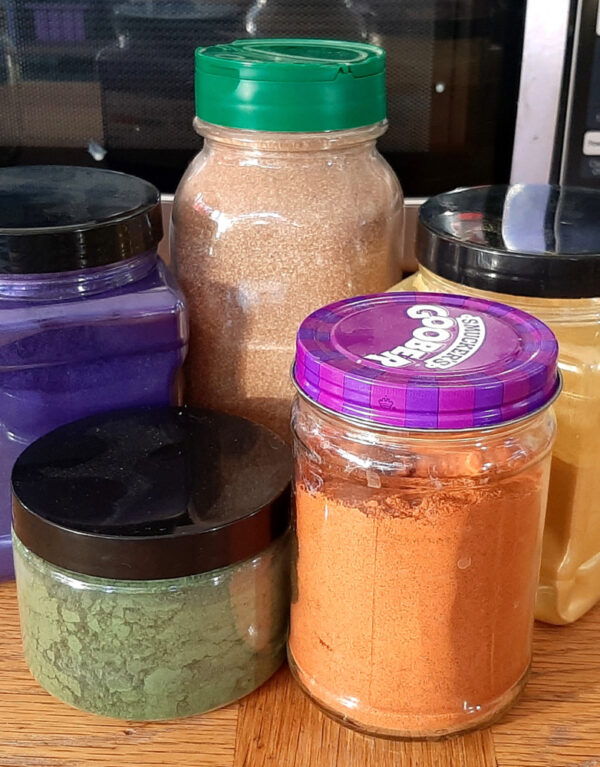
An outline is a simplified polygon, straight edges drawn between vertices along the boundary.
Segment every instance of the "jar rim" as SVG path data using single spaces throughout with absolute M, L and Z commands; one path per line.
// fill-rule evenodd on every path
M 510 427 L 536 417 L 552 406 L 563 391 L 563 377 L 561 371 L 557 369 L 557 387 L 551 398 L 546 402 L 536 409 L 511 420 L 487 425 L 452 429 L 444 428 L 422 428 L 381 424 L 376 422 L 339 412 L 325 406 L 310 397 L 301 387 L 294 376 L 294 367 L 292 364 L 291 375 L 291 381 L 298 395 L 306 402 L 331 416 L 366 430 L 382 433 L 394 433 L 426 435 L 431 434 L 463 435 L 483 432 L 488 433 Z
M 268 149 L 270 145 L 283 144 L 286 151 L 301 151 L 305 145 L 308 151 L 314 151 L 314 145 L 320 141 L 328 147 L 332 146 L 336 147 L 374 141 L 385 133 L 388 127 L 388 119 L 383 119 L 374 123 L 356 127 L 319 131 L 271 131 L 260 129 L 234 127 L 207 121 L 195 116 L 193 123 L 194 129 L 200 136 L 225 143 L 251 147 L 257 144 L 264 145 Z

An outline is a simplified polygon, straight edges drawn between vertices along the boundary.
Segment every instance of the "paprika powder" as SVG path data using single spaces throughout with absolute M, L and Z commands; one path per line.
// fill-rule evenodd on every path
M 354 298 L 323 308 L 306 319 L 299 331 L 294 376 L 299 393 L 294 404 L 292 422 L 295 446 L 295 529 L 297 542 L 289 651 L 290 667 L 303 689 L 330 714 L 349 725 L 369 733 L 395 737 L 436 738 L 489 724 L 511 706 L 525 685 L 530 663 L 534 605 L 555 420 L 550 404 L 558 392 L 556 341 L 548 328 L 530 315 L 484 300 L 435 294 L 389 294 Z

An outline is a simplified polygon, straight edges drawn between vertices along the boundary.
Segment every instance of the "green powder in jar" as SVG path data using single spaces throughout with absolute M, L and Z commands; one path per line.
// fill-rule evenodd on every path
M 237 417 L 183 408 L 145 408 L 94 417 L 62 427 L 34 443 L 22 454 L 13 471 L 15 568 L 25 658 L 33 675 L 48 692 L 79 709 L 123 719 L 158 720 L 189 716 L 224 706 L 253 691 L 278 669 L 284 658 L 289 606 L 289 448 L 267 429 Z
M 255 558 L 208 573 L 174 579 L 139 582 L 111 580 L 81 575 L 52 566 L 25 548 L 14 535 L 19 604 L 26 660 L 32 673 L 44 688 L 65 702 L 82 709 L 117 718 L 153 720 L 183 717 L 220 707 L 251 692 L 273 674 L 284 658 L 288 610 L 288 539 L 286 534 Z

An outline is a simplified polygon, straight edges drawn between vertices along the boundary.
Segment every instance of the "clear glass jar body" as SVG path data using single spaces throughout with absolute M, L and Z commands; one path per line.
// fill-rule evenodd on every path
M 292 410 L 295 458 L 295 529 L 297 548 L 294 567 L 289 654 L 291 669 L 304 690 L 332 716 L 366 733 L 403 738 L 437 738 L 487 725 L 512 705 L 524 686 L 530 664 L 535 594 L 555 421 L 551 408 L 512 424 L 479 431 L 427 432 L 373 429 L 344 420 L 299 397 Z
M 473 289 L 449 281 L 421 268 L 419 272 L 401 283 L 398 289 L 473 295 L 510 304 L 539 318 L 552 329 L 559 341 L 559 366 L 563 379 L 563 390 L 555 406 L 558 428 L 554 450 L 535 618 L 554 624 L 566 624 L 575 621 L 600 600 L 600 452 L 600 298 L 574 299 L 549 299 L 514 296 Z
M 0 578 L 13 576 L 10 532 L 11 516 L 10 476 L 15 459 L 31 442 L 62 424 L 96 413 L 125 407 L 168 404 L 177 399 L 178 373 L 187 349 L 187 317 L 182 293 L 166 267 L 154 252 L 103 267 L 70 272 L 38 275 L 0 275 L 0 485 Z
M 271 133 L 228 129 L 202 123 L 196 127 L 205 137 L 204 149 L 191 164 L 180 185 L 175 198 L 171 234 L 171 253 L 190 308 L 192 337 L 186 375 L 186 399 L 191 404 L 219 409 L 263 423 L 289 439 L 289 409 L 293 394 L 288 375 L 294 356 L 296 330 L 304 318 L 318 307 L 351 295 L 384 291 L 398 278 L 402 220 L 402 194 L 395 175 L 376 149 L 375 140 L 385 129 L 384 125 L 327 133 Z
M 193 715 L 226 705 L 253 691 L 278 669 L 284 659 L 289 607 L 289 537 L 286 533 L 254 558 L 206 573 L 181 578 L 147 581 L 119 581 L 82 575 L 53 566 L 31 552 L 14 536 L 15 568 L 25 658 L 34 677 L 49 693 L 77 708 L 113 718 L 144 720 L 162 720 Z

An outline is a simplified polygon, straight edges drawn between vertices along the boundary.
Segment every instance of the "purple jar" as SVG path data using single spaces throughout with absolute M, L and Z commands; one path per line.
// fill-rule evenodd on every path
M 296 553 L 289 647 L 290 668 L 301 686 L 327 712 L 344 723 L 371 734 L 405 738 L 436 738 L 488 725 L 510 707 L 525 686 L 531 658 L 533 614 L 555 421 L 550 405 L 559 391 L 556 338 L 542 322 L 523 312 L 485 300 L 436 294 L 389 293 L 348 299 L 316 311 L 303 322 L 298 333 L 294 378 L 298 391 L 292 412 L 295 464 L 294 476 Z
M 188 333 L 185 303 L 178 285 L 155 251 L 162 235 L 159 194 L 155 187 L 141 179 L 101 169 L 54 166 L 0 168 L 0 493 L 0 579 L 13 576 L 10 536 L 11 510 L 10 475 L 14 462 L 26 445 L 58 426 L 97 412 L 133 406 L 170 404 L 177 398 L 178 371 L 186 355 Z

